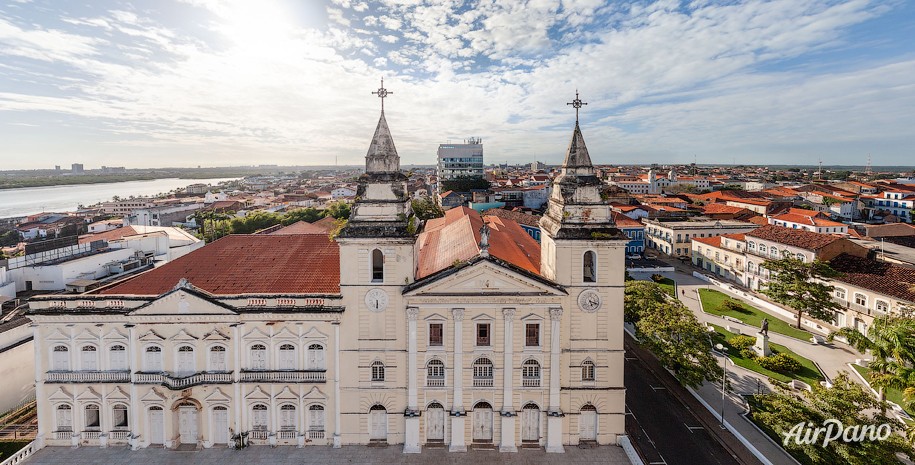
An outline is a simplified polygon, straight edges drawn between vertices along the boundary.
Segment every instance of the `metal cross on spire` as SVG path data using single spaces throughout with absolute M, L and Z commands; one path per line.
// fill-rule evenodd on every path
M 576 88 L 576 98 L 572 102 L 568 102 L 567 105 L 572 105 L 576 112 L 576 125 L 579 121 L 579 110 L 583 105 L 587 105 L 587 103 L 580 100 L 578 91 Z
M 389 91 L 384 87 L 383 78 L 382 76 L 381 81 L 381 85 L 378 90 L 371 93 L 381 98 L 381 105 L 382 113 L 384 110 L 384 99 L 389 95 L 394 93 Z

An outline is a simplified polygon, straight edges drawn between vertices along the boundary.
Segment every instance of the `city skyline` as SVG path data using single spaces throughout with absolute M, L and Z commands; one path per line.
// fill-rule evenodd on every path
M 113 165 L 134 167 L 260 164 L 325 165 L 336 157 L 341 165 L 359 165 L 380 107 L 372 93 L 383 75 L 391 95 L 385 109 L 404 164 L 433 165 L 437 144 L 479 134 L 487 144 L 487 163 L 560 163 L 575 117 L 568 105 L 577 89 L 588 103 L 581 115 L 583 131 L 596 164 L 666 163 L 755 164 L 864 165 L 869 153 L 874 166 L 907 164 L 915 138 L 909 127 L 915 95 L 909 79 L 915 69 L 912 46 L 905 42 L 915 7 L 907 2 L 838 1 L 642 3 L 627 5 L 595 1 L 536 1 L 510 6 L 483 0 L 432 6 L 406 0 L 257 3 L 192 0 L 177 2 L 106 2 L 93 6 L 21 0 L 0 3 L 0 137 L 5 141 L 3 169 L 46 168 L 78 161 L 88 166 Z

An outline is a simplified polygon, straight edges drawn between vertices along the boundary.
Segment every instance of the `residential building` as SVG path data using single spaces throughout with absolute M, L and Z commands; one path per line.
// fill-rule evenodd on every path
M 915 269 L 894 264 L 867 259 L 846 254 L 842 254 L 831 260 L 830 265 L 841 274 L 831 280 L 830 284 L 834 286 L 833 297 L 843 308 L 836 312 L 835 324 L 839 327 L 852 327 L 865 334 L 875 318 L 881 317 L 889 313 L 897 313 L 904 309 L 915 310 L 915 289 L 911 288 L 915 280 Z
M 477 138 L 471 138 L 462 144 L 440 144 L 437 153 L 437 175 L 439 180 L 449 180 L 461 177 L 483 177 L 484 168 L 483 159 L 483 148 L 481 139 Z
M 151 208 L 155 206 L 151 198 L 129 198 L 125 199 L 114 200 L 106 202 L 101 202 L 100 207 L 103 214 L 110 215 L 127 215 L 135 210 L 142 209 Z
M 744 221 L 724 220 L 667 221 L 653 220 L 643 220 L 647 242 L 647 247 L 668 255 L 677 256 L 689 255 L 691 248 L 691 239 L 698 237 L 715 237 L 723 234 L 748 232 L 757 228 L 757 225 Z
M 880 195 L 861 196 L 861 199 L 864 204 L 864 208 L 868 218 L 876 220 L 886 220 L 894 222 L 911 222 L 913 217 L 913 210 L 915 210 L 915 190 L 901 189 L 887 189 Z
M 629 239 L 625 247 L 626 255 L 643 255 L 645 249 L 644 224 L 625 215 L 614 210 L 612 215 L 617 228 L 619 228 Z
M 830 220 L 822 213 L 809 210 L 792 208 L 788 212 L 768 217 L 769 224 L 780 226 L 793 229 L 801 229 L 823 234 L 831 234 L 848 235 L 848 226 L 842 223 Z

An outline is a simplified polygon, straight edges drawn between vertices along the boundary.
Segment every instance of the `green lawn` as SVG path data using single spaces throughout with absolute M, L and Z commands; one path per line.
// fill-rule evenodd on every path
M 6 459 L 17 452 L 24 447 L 30 442 L 27 441 L 2 441 L 0 444 L 0 463 Z
M 702 304 L 703 310 L 708 313 L 716 315 L 733 317 L 753 327 L 760 328 L 763 318 L 768 318 L 770 331 L 805 341 L 809 341 L 811 334 L 806 331 L 798 329 L 790 324 L 783 321 L 774 316 L 736 299 L 730 299 L 741 304 L 742 311 L 724 310 L 721 307 L 722 303 L 730 298 L 726 295 L 716 290 L 704 289 L 699 289 L 699 293 Z
M 784 353 L 801 363 L 802 368 L 791 376 L 768 370 L 759 365 L 756 361 L 742 357 L 739 350 L 729 345 L 727 340 L 736 335 L 717 325 L 711 325 L 715 328 L 716 332 L 712 334 L 713 343 L 716 344 L 720 343 L 727 348 L 729 358 L 737 365 L 750 370 L 783 382 L 788 382 L 792 379 L 797 379 L 806 383 L 812 386 L 825 379 L 816 366 L 812 361 L 796 354 L 786 347 L 778 344 L 770 343 L 770 349 L 775 353 Z
M 886 390 L 886 399 L 903 407 L 904 410 L 911 415 L 915 416 L 915 409 L 905 408 L 905 403 L 903 394 L 900 390 L 891 388 Z M 870 377 L 869 375 L 870 369 L 852 363 L 852 367 L 867 380 L 870 381 Z
M 669 278 L 664 277 L 658 284 L 661 288 L 671 296 L 676 297 L 675 281 Z

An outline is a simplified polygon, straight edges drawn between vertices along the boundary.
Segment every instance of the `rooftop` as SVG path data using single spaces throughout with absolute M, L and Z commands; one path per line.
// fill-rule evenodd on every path
M 835 270 L 843 273 L 836 280 L 874 291 L 886 295 L 911 302 L 915 302 L 915 269 L 905 267 L 889 263 L 861 258 L 843 254 L 831 260 L 830 264 Z
M 747 233 L 746 236 L 778 243 L 809 250 L 818 250 L 842 238 L 827 234 L 822 234 L 806 230 L 789 228 L 773 225 L 766 225 Z

